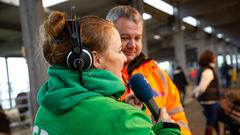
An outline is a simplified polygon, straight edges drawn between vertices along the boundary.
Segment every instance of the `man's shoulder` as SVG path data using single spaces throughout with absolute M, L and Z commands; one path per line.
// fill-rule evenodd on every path
M 151 71 L 157 71 L 158 74 L 164 76 L 165 77 L 169 77 L 168 73 L 163 69 L 160 67 L 159 66 L 157 62 L 158 61 L 152 60 L 148 60 L 150 61 L 147 61 L 144 63 L 140 65 L 138 69 L 147 69 L 145 70 L 144 71 L 148 71 L 149 74 Z M 143 70 L 141 70 L 142 71 L 143 73 Z
M 150 60 L 146 61 L 139 66 L 140 67 L 152 68 L 155 67 L 159 68 L 157 62 L 155 60 L 149 59 Z

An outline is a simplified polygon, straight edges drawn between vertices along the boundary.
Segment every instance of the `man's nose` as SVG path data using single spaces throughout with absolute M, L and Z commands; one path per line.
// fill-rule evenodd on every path
M 131 39 L 129 40 L 127 45 L 129 46 L 127 47 L 134 47 L 135 46 L 135 42 L 134 39 Z

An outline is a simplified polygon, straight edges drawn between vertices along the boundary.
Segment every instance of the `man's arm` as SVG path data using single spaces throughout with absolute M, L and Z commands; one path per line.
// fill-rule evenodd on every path
M 172 119 L 177 123 L 178 123 L 181 128 L 181 131 L 183 135 L 191 135 L 191 132 L 188 125 L 188 121 L 185 114 L 184 110 L 180 101 L 180 96 L 177 88 L 174 84 L 170 78 L 167 73 L 161 70 L 162 73 L 165 78 L 167 86 L 168 91 L 167 96 L 167 101 L 165 105 L 165 106 L 167 109 L 167 111 Z

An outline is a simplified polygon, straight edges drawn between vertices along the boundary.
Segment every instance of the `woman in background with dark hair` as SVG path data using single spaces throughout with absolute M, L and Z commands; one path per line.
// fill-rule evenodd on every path
M 200 68 L 197 77 L 197 84 L 198 86 L 194 89 L 193 94 L 194 97 L 198 99 L 204 110 L 204 114 L 206 118 L 206 127 L 205 134 L 208 135 L 212 135 L 213 133 L 214 127 L 217 128 L 218 120 L 218 114 L 219 106 L 218 102 L 220 97 L 220 91 L 218 78 L 214 69 L 215 67 L 216 59 L 215 55 L 212 51 L 206 50 L 206 51 L 202 53 L 200 57 L 199 64 Z

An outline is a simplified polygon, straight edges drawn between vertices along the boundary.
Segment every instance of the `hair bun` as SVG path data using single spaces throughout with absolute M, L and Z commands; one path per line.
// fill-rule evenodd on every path
M 55 11 L 51 13 L 48 18 L 47 22 L 46 22 L 44 27 L 48 35 L 53 38 L 61 38 L 61 36 L 63 36 L 65 32 L 64 30 L 66 23 L 66 16 L 63 12 L 57 11 Z

